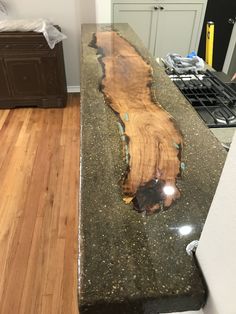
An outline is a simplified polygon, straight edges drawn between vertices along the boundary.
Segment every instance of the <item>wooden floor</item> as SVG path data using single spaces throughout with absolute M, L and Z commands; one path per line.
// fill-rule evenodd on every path
M 77 245 L 79 165 L 79 95 L 69 95 L 68 106 L 64 109 L 30 109 L 0 110 L 0 314 L 77 314 Z

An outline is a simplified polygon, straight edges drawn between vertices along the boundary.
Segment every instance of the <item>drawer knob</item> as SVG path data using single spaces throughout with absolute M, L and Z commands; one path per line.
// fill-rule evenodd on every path
M 158 10 L 158 7 L 156 6 L 154 6 L 154 10 Z
M 161 10 L 164 10 L 164 7 L 163 6 L 159 6 L 160 11 Z

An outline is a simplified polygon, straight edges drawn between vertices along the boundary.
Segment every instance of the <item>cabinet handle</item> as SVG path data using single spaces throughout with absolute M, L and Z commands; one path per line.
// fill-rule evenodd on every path
M 154 10 L 158 10 L 159 8 L 156 6 L 154 6 Z
M 163 6 L 159 6 L 160 11 L 161 10 L 164 10 L 164 7 Z

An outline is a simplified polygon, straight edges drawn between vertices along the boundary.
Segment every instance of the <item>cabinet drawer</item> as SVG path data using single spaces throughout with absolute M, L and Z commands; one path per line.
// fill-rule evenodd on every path
M 44 44 L 43 42 L 39 43 L 30 43 L 24 42 L 20 43 L 2 42 L 0 44 L 0 51 L 24 51 L 41 50 L 48 50 L 50 49 L 47 43 L 45 42 Z
M 47 43 L 47 42 L 44 37 L 43 34 L 34 32 L 4 32 L 0 33 L 0 52 L 9 51 L 9 52 L 18 51 L 28 51 L 47 50 L 51 50 Z

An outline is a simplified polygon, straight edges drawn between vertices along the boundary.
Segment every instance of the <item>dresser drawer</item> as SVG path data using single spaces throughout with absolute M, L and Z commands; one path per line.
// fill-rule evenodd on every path
M 42 33 L 30 32 L 0 32 L 0 52 L 9 51 L 9 52 L 16 51 L 28 51 L 47 50 L 51 50 L 49 46 Z
M 42 50 L 48 50 L 50 49 L 47 43 L 40 42 L 24 42 L 20 43 L 4 42 L 0 42 L 0 51 L 19 51 L 23 51 Z

